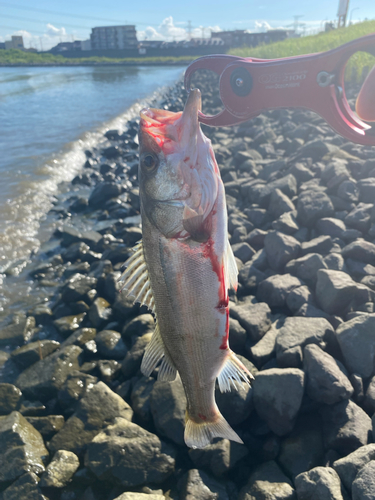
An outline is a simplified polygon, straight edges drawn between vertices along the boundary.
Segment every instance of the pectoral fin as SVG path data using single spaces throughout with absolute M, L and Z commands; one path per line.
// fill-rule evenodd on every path
M 148 378 L 161 360 L 162 360 L 158 375 L 158 380 L 165 381 L 172 381 L 176 379 L 177 371 L 165 350 L 165 346 L 161 337 L 158 324 L 156 323 L 155 330 L 150 342 L 146 347 L 141 366 L 141 372 Z
M 225 363 L 218 377 L 219 388 L 221 392 L 229 392 L 231 389 L 231 382 L 236 391 L 237 388 L 234 381 L 240 382 L 238 383 L 244 382 L 250 386 L 251 382 L 254 378 L 252 374 L 248 370 L 245 366 L 235 355 L 232 351 L 230 351 L 227 358 Z

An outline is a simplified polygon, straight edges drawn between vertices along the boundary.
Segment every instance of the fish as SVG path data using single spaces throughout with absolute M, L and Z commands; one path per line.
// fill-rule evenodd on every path
M 187 403 L 184 438 L 186 445 L 192 448 L 202 448 L 210 444 L 215 436 L 243 443 L 221 414 L 215 401 L 215 384 L 217 378 L 220 391 L 225 392 L 237 387 L 235 382 L 250 384 L 253 376 L 229 347 L 229 287 L 237 288 L 237 265 L 228 239 L 226 202 L 224 187 L 210 140 L 202 133 L 197 115 L 201 107 L 201 95 L 199 89 L 191 89 L 183 111 L 175 112 L 150 108 L 143 109 L 140 113 L 139 142 L 139 188 L 142 228 L 142 240 L 137 243 L 131 256 L 125 263 L 126 268 L 122 276 L 123 290 L 137 302 L 146 305 L 154 315 L 156 327 L 150 342 L 146 347 L 141 366 L 142 373 L 148 377 L 159 364 L 158 380 L 173 381 L 179 374 L 186 396 Z

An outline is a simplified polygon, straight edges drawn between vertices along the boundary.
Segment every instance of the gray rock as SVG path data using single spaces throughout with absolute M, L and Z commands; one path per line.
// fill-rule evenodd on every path
M 51 440 L 48 446 L 50 451 L 54 453 L 60 449 L 64 449 L 68 451 L 72 451 L 78 455 L 84 450 L 87 445 L 106 425 L 117 417 L 121 417 L 126 419 L 131 420 L 133 412 L 129 405 L 119 396 L 110 390 L 108 386 L 102 382 L 99 382 L 93 386 L 79 402 L 73 415 L 68 419 L 63 427 Z
M 282 271 L 287 263 L 291 260 L 297 258 L 300 248 L 300 243 L 292 236 L 283 234 L 276 231 L 270 231 L 265 238 L 264 244 L 269 266 L 276 271 Z
M 91 194 L 89 198 L 89 205 L 95 208 L 100 208 L 107 201 L 112 198 L 118 197 L 121 192 L 121 187 L 118 183 L 112 182 L 101 182 L 95 187 Z
M 16 314 L 18 315 L 14 315 L 12 323 L 9 325 L 0 329 L 0 346 L 18 345 L 22 345 L 31 339 L 34 333 L 35 325 L 35 318 L 31 316 L 27 317 L 21 314 L 20 315 Z
M 255 253 L 255 251 L 248 243 L 244 242 L 240 242 L 232 246 L 232 249 L 235 257 L 239 258 L 243 263 L 245 263 L 250 260 Z
M 307 191 L 302 191 L 298 198 L 297 208 L 298 214 L 298 219 L 300 223 L 308 227 L 312 227 L 316 222 L 319 219 L 327 217 L 331 217 L 334 213 L 334 207 L 329 197 L 324 192 L 315 190 L 305 190 Z
M 85 373 L 83 373 L 77 370 L 74 370 L 69 374 L 62 387 L 58 393 L 58 399 L 60 406 L 64 409 L 71 408 L 69 409 L 74 409 L 77 403 L 86 393 L 89 390 L 98 382 L 97 378 Z
M 46 440 L 50 440 L 54 434 L 60 430 L 63 426 L 65 421 L 63 415 L 49 415 L 47 416 L 27 416 L 26 419 L 43 437 Z
M 130 349 L 127 353 L 122 363 L 121 369 L 125 377 L 125 378 L 129 378 L 137 373 L 140 368 L 143 355 L 146 347 L 151 340 L 153 333 L 147 333 L 136 339 L 135 345 Z
M 271 325 L 271 311 L 268 305 L 265 302 L 255 303 L 245 302 L 247 303 L 236 305 L 231 305 L 230 311 L 230 315 L 240 323 L 240 324 L 246 331 L 252 340 L 256 341 L 263 337 L 264 335 L 269 329 Z
M 351 397 L 354 391 L 352 386 L 341 364 L 335 360 L 332 356 L 322 350 L 318 345 L 311 344 L 304 347 L 304 369 L 306 376 L 306 387 L 307 395 L 312 399 L 319 402 L 327 404 L 333 404 Z
M 178 377 L 174 382 L 163 382 L 157 381 L 153 386 L 150 397 L 150 407 L 155 427 L 160 434 L 167 437 L 177 444 L 184 445 L 185 414 L 186 412 L 186 398 L 183 386 L 181 381 Z
M 271 359 L 275 354 L 276 342 L 276 338 L 279 332 L 279 331 L 274 323 L 265 335 L 264 335 L 260 341 L 250 348 L 250 351 L 253 359 L 257 366 L 261 366 Z
M 45 358 L 56 350 L 60 346 L 59 342 L 52 340 L 40 340 L 22 346 L 12 352 L 11 355 L 14 360 L 19 367 L 23 369 L 26 368 L 40 360 Z
M 342 458 L 337 460 L 333 463 L 333 467 L 339 475 L 341 480 L 348 491 L 351 492 L 352 484 L 358 473 L 365 465 L 371 461 L 375 460 L 375 444 L 369 444 L 359 448 L 353 452 L 346 456 Z
M 345 365 L 351 373 L 355 373 L 364 378 L 368 378 L 374 373 L 375 353 L 375 314 L 371 314 L 357 317 L 340 325 L 336 331 L 336 336 L 344 358 Z
M 45 447 L 42 437 L 38 431 L 18 412 L 14 411 L 7 416 L 0 420 L 0 482 L 5 482 L 12 481 L 27 472 L 32 472 L 38 474 L 44 471 L 44 462 L 48 457 L 48 452 Z
M 81 353 L 82 349 L 74 345 L 63 347 L 56 351 L 45 358 L 35 363 L 21 373 L 16 382 L 16 387 L 17 385 L 25 396 L 32 399 L 37 399 L 45 401 L 57 395 L 57 393 L 62 387 L 69 374 L 74 370 L 79 368 L 78 357 Z
M 337 238 L 342 238 L 343 234 L 346 230 L 346 225 L 342 220 L 333 218 L 323 218 L 318 220 L 316 224 L 316 228 L 319 234 L 324 235 L 328 235 L 334 238 L 339 237 Z
M 371 380 L 367 388 L 365 397 L 364 406 L 367 412 L 371 415 L 375 413 L 375 375 Z
M 249 293 L 255 289 L 256 289 L 260 282 L 266 278 L 265 273 L 260 270 L 254 263 L 252 259 L 243 266 L 239 271 L 239 275 L 238 279 L 244 291 Z
M 276 339 L 276 353 L 279 366 L 300 366 L 303 358 L 303 347 L 308 344 L 321 344 L 333 336 L 333 329 L 331 325 L 325 318 L 287 317 L 285 321 L 284 325 L 282 326 Z
M 371 461 L 360 470 L 354 481 L 352 485 L 352 500 L 374 500 L 375 496 L 375 461 Z
M 356 182 L 352 180 L 345 180 L 345 181 L 341 183 L 337 191 L 337 195 L 344 200 L 349 202 L 356 203 L 358 202 L 359 192 L 359 190 Z
M 70 345 L 76 345 L 82 348 L 84 348 L 87 343 L 95 340 L 97 331 L 93 328 L 80 328 L 70 335 L 61 345 L 63 348 Z
M 55 327 L 62 336 L 67 337 L 76 330 L 79 329 L 80 325 L 85 317 L 87 313 L 82 313 L 80 314 L 76 314 L 63 317 L 56 319 L 53 323 Z
M 131 394 L 131 404 L 132 408 L 136 415 L 140 418 L 142 422 L 148 422 L 151 420 L 150 397 L 153 388 L 155 383 L 155 379 L 150 377 L 141 377 L 134 385 Z
M 297 499 L 295 491 L 290 480 L 282 471 L 274 461 L 269 461 L 257 467 L 251 475 L 247 484 L 241 489 L 238 500 L 295 500 Z
M 296 313 L 295 311 L 295 316 L 300 316 L 310 318 L 323 318 L 330 319 L 330 315 L 326 313 L 320 309 L 309 303 L 304 303 Z
M 147 431 L 123 418 L 116 418 L 113 424 L 108 426 L 93 438 L 87 447 L 85 458 L 85 464 L 99 479 L 116 483 L 126 487 L 132 487 L 144 485 L 150 483 L 161 483 L 174 471 L 175 463 L 175 452 L 172 446 L 164 443 L 155 435 Z
M 351 210 L 345 218 L 345 222 L 348 226 L 357 230 L 361 232 L 366 233 L 369 229 L 371 225 L 371 220 L 370 211 L 373 205 L 363 203 L 359 203 L 353 210 Z
M 259 372 L 253 385 L 253 395 L 255 408 L 259 416 L 266 421 L 273 432 L 279 436 L 283 436 L 291 431 L 294 425 L 296 417 L 301 405 L 304 388 L 304 375 L 303 371 L 295 368 L 288 368 L 284 369 L 274 368 Z
M 357 289 L 357 285 L 348 274 L 340 271 L 326 270 L 322 269 L 317 272 L 316 296 L 318 303 L 323 310 L 329 314 L 342 314 L 344 309 L 347 307 Z
M 333 249 L 334 244 L 331 237 L 322 235 L 316 238 L 311 239 L 308 241 L 302 242 L 301 247 L 301 252 L 300 250 L 301 255 L 304 255 L 312 253 L 317 253 L 323 255 L 327 254 Z
M 339 271 L 345 271 L 345 263 L 344 259 L 341 254 L 337 253 L 331 253 L 324 257 L 324 262 L 326 265 L 328 269 Z
M 107 359 L 123 359 L 127 353 L 127 349 L 125 344 L 119 332 L 112 330 L 103 330 L 96 335 L 95 341 L 97 345 L 99 354 L 103 357 Z
M 300 474 L 295 479 L 295 484 L 297 495 L 299 500 L 313 500 L 317 499 L 322 500 L 345 500 L 347 497 L 343 489 L 338 475 L 335 470 L 329 467 L 314 467 L 316 468 Z
M 295 288 L 288 293 L 286 300 L 286 304 L 289 309 L 294 313 L 301 309 L 302 306 L 306 304 L 312 304 L 313 300 L 313 296 L 311 292 L 307 286 L 301 286 L 296 288 Z
M 258 204 L 262 207 L 266 208 L 268 206 L 271 196 L 272 192 L 276 189 L 280 189 L 285 195 L 291 198 L 296 195 L 297 191 L 297 183 L 293 175 L 289 174 L 289 175 L 265 184 L 259 181 L 257 183 L 250 186 L 247 191 L 247 195 L 250 202 Z
M 291 291 L 303 285 L 303 282 L 290 274 L 285 274 L 283 275 L 277 274 L 265 279 L 259 284 L 257 292 L 257 299 L 260 301 L 265 302 L 271 307 L 284 307 L 288 296 Z
M 194 464 L 198 468 L 206 468 L 210 470 L 212 474 L 220 478 L 221 476 L 234 468 L 238 462 L 248 455 L 248 450 L 244 445 L 224 439 L 216 439 L 214 443 L 202 449 L 189 449 L 189 455 Z
M 198 499 L 203 500 L 229 500 L 229 497 L 224 486 L 216 480 L 209 476 L 203 471 L 195 469 L 191 469 L 182 477 L 179 486 L 180 491 L 179 500 L 194 500 Z
M 293 203 L 280 189 L 276 189 L 272 192 L 268 209 L 274 218 L 279 218 L 282 214 L 296 210 Z
M 114 499 L 115 500 L 165 500 L 165 496 L 161 494 L 151 493 L 128 492 L 127 492 L 125 492 L 119 496 Z
M 359 239 L 349 244 L 342 249 L 342 254 L 345 259 L 350 258 L 373 265 L 375 265 L 375 244 L 362 239 Z
M 22 399 L 22 394 L 20 390 L 15 386 L 11 384 L 5 383 L 0 383 L 0 415 L 7 415 L 11 412 L 19 409 Z
M 140 337 L 147 333 L 154 331 L 155 327 L 155 320 L 151 314 L 142 314 L 131 320 L 123 326 L 122 334 L 125 339 L 130 339 L 134 336 Z
M 358 182 L 358 186 L 360 190 L 360 200 L 365 203 L 373 203 L 375 199 L 375 178 L 373 177 L 368 177 L 370 178 L 362 179 Z
M 123 321 L 127 321 L 134 317 L 138 313 L 139 309 L 139 304 L 134 304 L 133 298 L 128 297 L 125 293 L 117 293 L 115 301 L 113 305 L 113 313 L 117 316 L 118 320 Z
M 21 476 L 0 494 L 0 500 L 21 500 L 25 499 L 30 500 L 49 500 L 42 494 L 38 485 L 39 479 L 37 475 L 33 472 L 27 472 Z
M 229 343 L 230 347 L 234 352 L 239 353 L 244 351 L 247 339 L 247 332 L 240 324 L 236 319 L 229 317 Z
M 326 269 L 327 267 L 321 255 L 316 253 L 312 253 L 291 261 L 285 266 L 285 271 L 299 278 L 309 286 L 314 288 L 317 280 L 317 272 L 321 269 Z
M 343 455 L 349 454 L 361 446 L 368 444 L 369 436 L 371 432 L 371 419 L 360 407 L 350 400 L 345 400 L 333 405 L 326 405 L 321 408 L 320 412 L 323 419 L 323 428 L 324 440 L 326 448 L 331 448 Z
M 97 279 L 91 276 L 87 276 L 77 273 L 76 273 L 65 284 L 62 289 L 62 300 L 68 303 L 71 302 L 76 302 L 80 300 L 88 301 L 88 294 L 91 290 L 96 288 L 97 283 Z
M 272 222 L 272 228 L 277 231 L 287 234 L 291 235 L 298 231 L 299 226 L 296 220 L 296 211 L 291 212 L 286 212 L 281 215 L 278 219 Z
M 88 314 L 90 322 L 91 322 L 92 326 L 98 329 L 102 328 L 108 322 L 110 317 L 112 313 L 112 310 L 108 301 L 101 297 L 97 297 L 91 306 Z
M 321 464 L 324 456 L 324 450 L 322 432 L 319 420 L 315 414 L 310 415 L 302 415 L 298 417 L 296 424 L 292 432 L 281 441 L 280 450 L 278 457 L 278 462 L 285 472 L 294 479 L 297 475 Z
M 51 462 L 49 463 L 41 477 L 40 484 L 41 487 L 63 488 L 69 484 L 74 474 L 80 465 L 78 457 L 72 452 L 64 450 L 59 450 L 54 455 Z
M 311 158 L 315 162 L 321 160 L 325 156 L 329 154 L 335 153 L 338 149 L 338 147 L 328 143 L 326 140 L 320 139 L 314 139 L 305 143 L 303 147 L 298 151 L 298 156 L 302 158 Z
M 100 377 L 103 381 L 107 383 L 117 378 L 121 370 L 121 364 L 115 360 L 98 360 L 97 364 L 98 370 L 99 368 Z

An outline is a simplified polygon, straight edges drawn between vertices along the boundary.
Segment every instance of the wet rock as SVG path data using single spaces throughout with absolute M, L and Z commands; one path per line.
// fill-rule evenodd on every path
M 121 370 L 121 364 L 115 360 L 98 360 L 97 365 L 99 371 L 100 377 L 103 381 L 107 383 L 117 378 Z
M 134 385 L 131 394 L 131 404 L 132 408 L 137 416 L 141 419 L 141 421 L 146 423 L 151 420 L 150 397 L 152 391 L 155 383 L 155 379 L 150 377 L 141 377 Z
M 283 275 L 277 274 L 265 279 L 259 284 L 257 292 L 257 299 L 268 304 L 271 307 L 284 307 L 288 296 L 291 291 L 303 285 L 303 282 L 290 274 L 285 274 Z
M 210 500 L 218 499 L 223 500 L 230 500 L 224 486 L 216 480 L 207 475 L 205 472 L 197 469 L 191 469 L 183 476 L 179 483 L 180 494 L 179 497 L 180 500 L 197 500 L 195 499 Z
M 27 317 L 21 314 L 19 315 L 14 315 L 13 321 L 9 326 L 3 327 L 0 331 L 0 346 L 18 345 L 22 345 L 31 339 L 33 335 L 36 324 L 35 322 L 35 318 L 31 316 Z
M 371 461 L 375 461 L 375 444 L 369 444 L 359 448 L 343 458 L 336 460 L 333 464 L 333 468 L 335 469 L 344 485 L 349 492 L 351 492 L 352 484 L 358 473 L 361 469 Z
M 45 401 L 57 395 L 57 393 L 62 387 L 70 372 L 79 368 L 78 358 L 82 351 L 78 346 L 66 346 L 34 364 L 22 372 L 18 378 L 16 384 L 25 396 L 32 399 L 38 399 Z
M 343 490 L 340 479 L 335 470 L 329 467 L 318 467 L 300 474 L 295 478 L 295 485 L 298 499 L 305 500 L 311 500 L 315 499 L 324 500 L 345 500 L 348 498 Z
M 360 407 L 350 400 L 345 400 L 333 405 L 326 405 L 322 407 L 320 411 L 323 421 L 323 428 L 324 440 L 326 448 L 331 448 L 343 455 L 349 454 L 360 447 L 368 444 L 369 437 L 372 427 L 370 418 Z
M 5 490 L 0 495 L 1 500 L 19 500 L 23 499 L 32 500 L 49 500 L 42 494 L 38 485 L 39 479 L 37 475 L 33 472 L 27 472 L 21 476 L 15 481 Z
M 62 292 L 62 300 L 68 303 L 71 302 L 76 302 L 82 300 L 88 302 L 88 294 L 91 290 L 95 288 L 97 284 L 97 279 L 92 276 L 87 276 L 77 273 L 71 277 L 63 287 Z
M 251 475 L 247 484 L 242 489 L 237 500 L 297 500 L 296 494 L 289 479 L 274 461 L 268 461 L 257 467 Z
M 12 481 L 26 472 L 31 472 L 38 474 L 44 471 L 44 462 L 48 457 L 48 452 L 44 445 L 42 437 L 38 431 L 19 413 L 15 411 L 0 420 L 0 482 Z
M 95 208 L 100 208 L 107 201 L 112 198 L 118 197 L 121 193 L 121 187 L 118 183 L 112 182 L 103 182 L 96 185 L 89 198 L 89 205 Z
M 18 366 L 23 369 L 26 368 L 40 360 L 45 358 L 49 355 L 57 350 L 60 346 L 59 342 L 52 340 L 40 340 L 25 345 L 13 351 L 11 354 L 12 357 Z
M 354 481 L 352 485 L 352 496 L 353 500 L 373 500 L 374 496 L 375 488 L 375 461 L 371 461 L 360 470 Z
M 133 319 L 127 323 L 125 325 L 122 331 L 122 334 L 125 339 L 130 339 L 134 336 L 139 337 L 147 333 L 153 332 L 155 328 L 155 320 L 151 314 L 142 314 Z
M 146 347 L 151 340 L 153 333 L 146 333 L 137 339 L 133 346 L 127 353 L 122 363 L 121 369 L 125 377 L 125 378 L 129 378 L 137 373 L 140 368 L 143 355 Z
M 138 313 L 139 309 L 139 304 L 134 304 L 132 298 L 127 297 L 125 293 L 118 293 L 115 301 L 113 305 L 113 312 L 116 318 L 121 321 L 126 321 L 132 318 Z
M 86 244 L 83 242 L 78 242 L 72 244 L 60 254 L 64 262 L 71 262 L 73 263 L 79 260 L 85 260 L 85 258 L 86 254 L 90 251 L 90 247 Z
M 356 284 L 348 274 L 340 271 L 326 270 L 320 269 L 317 274 L 316 294 L 317 300 L 322 309 L 329 314 L 340 314 L 353 298 L 353 296 L 357 288 Z
M 105 323 L 108 322 L 112 314 L 112 310 L 108 301 L 101 297 L 98 297 L 93 303 L 90 308 L 88 315 L 91 323 L 93 327 L 98 329 L 104 326 Z
M 7 415 L 11 412 L 19 409 L 22 399 L 22 394 L 20 390 L 15 386 L 11 384 L 5 383 L 0 383 L 0 415 Z
M 351 373 L 357 374 L 364 378 L 368 378 L 374 373 L 375 353 L 374 347 L 375 343 L 375 314 L 370 315 L 364 315 L 356 317 L 340 325 L 336 331 L 336 336 L 344 358 L 345 365 Z
M 327 267 L 321 255 L 316 253 L 312 253 L 291 261 L 285 266 L 285 271 L 301 279 L 305 283 L 312 288 L 314 288 L 316 283 L 317 277 L 317 272 L 321 269 L 326 269 Z
M 66 338 L 72 333 L 79 328 L 79 327 L 86 315 L 86 313 L 80 313 L 82 314 L 77 314 L 66 316 L 56 319 L 53 323 L 57 330 L 62 335 Z
M 151 493 L 126 492 L 117 497 L 113 500 L 165 500 L 165 496 L 161 494 Z
M 296 258 L 298 255 L 300 247 L 300 243 L 293 237 L 276 231 L 270 231 L 265 238 L 264 244 L 269 266 L 276 271 L 282 271 L 287 263 L 291 260 Z
M 351 397 L 354 391 L 352 386 L 343 368 L 343 366 L 327 353 L 322 350 L 318 345 L 311 344 L 304 347 L 304 369 L 306 376 L 306 391 L 309 397 L 316 401 L 327 404 L 333 404 Z
M 248 302 L 240 305 L 232 305 L 230 309 L 230 315 L 239 322 L 242 327 L 246 330 L 251 339 L 255 341 L 259 340 L 269 329 L 271 325 L 271 311 L 268 305 L 264 302 L 258 303 L 252 303 Z
M 107 385 L 102 382 L 99 382 L 91 388 L 79 402 L 74 413 L 66 422 L 64 426 L 52 439 L 49 444 L 49 450 L 53 453 L 60 449 L 64 449 L 68 451 L 72 451 L 78 455 L 86 448 L 86 446 L 106 425 L 117 417 L 121 417 L 129 420 L 132 418 L 133 412 L 129 405 L 119 396 L 109 389 Z
M 91 440 L 88 445 L 85 457 L 85 465 L 100 479 L 114 482 L 126 487 L 133 487 L 151 483 L 161 483 L 173 472 L 175 464 L 175 452 L 172 446 L 164 443 L 156 436 L 123 418 L 116 418 L 113 424 L 108 426 Z
M 160 434 L 167 437 L 177 444 L 184 445 L 185 414 L 186 412 L 186 396 L 181 381 L 178 377 L 174 382 L 165 382 L 157 381 L 153 386 L 150 397 L 150 407 L 155 427 Z
M 331 325 L 326 319 L 322 318 L 292 317 L 288 317 L 285 321 L 284 325 L 282 326 L 276 339 L 276 354 L 279 366 L 300 366 L 303 358 L 303 347 L 308 344 L 320 344 L 333 336 L 333 329 Z
M 301 405 L 304 388 L 304 375 L 303 371 L 295 368 L 287 368 L 285 369 L 273 368 L 258 373 L 253 385 L 253 396 L 255 408 L 259 416 L 266 421 L 273 432 L 278 436 L 282 436 L 290 432 L 294 426 L 294 422 Z
M 220 477 L 235 467 L 238 462 L 248 455 L 248 450 L 244 445 L 224 439 L 215 439 L 214 443 L 202 449 L 189 449 L 189 455 L 194 464 L 198 468 L 208 468 L 215 476 Z
M 65 421 L 63 415 L 50 415 L 46 416 L 35 416 L 37 417 L 30 416 L 26 417 L 26 420 L 42 435 L 45 440 L 51 439 L 54 434 L 60 430 L 63 426 Z
M 91 389 L 97 382 L 97 378 L 91 375 L 74 370 L 68 376 L 61 389 L 58 394 L 58 400 L 60 405 L 63 409 L 74 408 L 79 400 L 85 395 L 87 391 Z
M 301 193 L 298 198 L 297 208 L 298 214 L 298 220 L 304 225 L 311 228 L 316 222 L 319 219 L 327 217 L 331 217 L 334 213 L 334 207 L 329 197 L 323 191 L 307 190 Z
M 123 359 L 127 353 L 127 349 L 125 344 L 123 341 L 120 333 L 113 330 L 103 330 L 96 335 L 95 339 L 98 349 L 99 354 L 103 357 L 107 359 Z
M 62 488 L 68 485 L 79 466 L 79 459 L 74 453 L 64 450 L 58 450 L 55 454 L 42 475 L 39 483 L 42 488 L 45 487 Z

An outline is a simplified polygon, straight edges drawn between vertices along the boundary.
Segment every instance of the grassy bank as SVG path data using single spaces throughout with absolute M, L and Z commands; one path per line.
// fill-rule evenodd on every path
M 120 58 L 97 57 L 67 58 L 62 56 L 45 53 L 40 54 L 21 51 L 16 49 L 10 50 L 0 50 L 0 66 L 7 66 L 11 65 L 20 66 L 25 65 L 29 66 L 33 65 L 38 66 L 61 65 L 77 66 L 86 65 L 138 65 L 142 64 L 149 65 L 186 65 L 200 56 L 166 57 Z
M 375 33 L 375 20 L 360 23 L 344 28 L 316 35 L 298 38 L 293 38 L 280 42 L 268 45 L 264 45 L 254 48 L 245 47 L 231 50 L 230 54 L 236 55 L 242 57 L 253 57 L 269 59 L 286 57 L 330 50 L 357 38 L 368 34 Z M 362 75 L 366 73 L 375 63 L 375 57 L 367 53 L 360 52 L 354 55 L 350 60 L 347 67 L 347 74 L 350 80 L 358 82 L 362 79 Z

